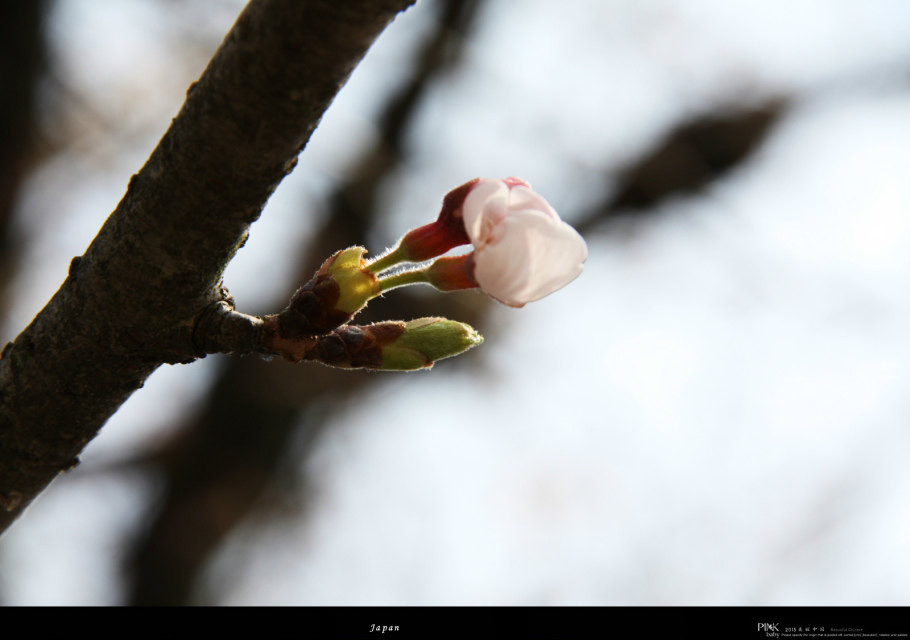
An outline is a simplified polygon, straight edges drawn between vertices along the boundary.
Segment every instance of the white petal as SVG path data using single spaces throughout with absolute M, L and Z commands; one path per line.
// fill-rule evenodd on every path
M 529 209 L 534 209 L 545 213 L 555 220 L 560 220 L 559 216 L 549 203 L 540 195 L 527 187 L 517 186 L 511 189 L 509 193 L 509 209 L 513 211 L 517 211 Z
M 462 214 L 467 234 L 475 246 L 487 244 L 493 227 L 508 215 L 508 187 L 502 180 L 488 179 L 481 179 L 475 184 L 466 197 L 462 207 Z
M 557 290 L 576 278 L 582 272 L 582 264 L 587 256 L 587 249 L 583 239 L 573 228 L 557 218 L 552 218 L 548 212 L 535 210 L 516 211 L 501 223 L 501 236 L 498 242 L 475 249 L 475 276 L 482 289 L 495 298 L 506 304 L 518 307 L 541 298 Z

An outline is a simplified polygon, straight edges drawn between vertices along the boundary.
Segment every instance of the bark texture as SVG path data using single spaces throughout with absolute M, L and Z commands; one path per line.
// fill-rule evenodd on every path
M 190 362 L 204 353 L 194 342 L 194 327 L 206 309 L 227 299 L 220 283 L 223 270 L 240 246 L 274 188 L 292 168 L 326 108 L 380 31 L 414 0 L 360 0 L 341 3 L 330 0 L 253 0 L 240 16 L 198 82 L 190 86 L 184 106 L 140 172 L 131 178 L 126 194 L 83 256 L 73 258 L 66 281 L 32 323 L 4 349 L 0 361 L 0 531 L 4 530 L 55 477 L 78 462 L 78 454 L 129 395 L 161 364 Z

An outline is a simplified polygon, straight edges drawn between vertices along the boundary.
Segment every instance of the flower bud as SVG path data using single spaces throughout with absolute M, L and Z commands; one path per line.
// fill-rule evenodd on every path
M 510 306 L 518 307 L 541 298 L 563 287 L 580 275 L 587 256 L 586 244 L 578 232 L 562 220 L 545 199 L 531 189 L 528 183 L 518 178 L 508 178 L 504 180 L 484 179 L 474 181 L 459 211 L 463 219 L 465 230 L 474 247 L 474 277 L 482 290 L 492 297 Z
M 347 322 L 374 297 L 381 293 L 379 280 L 366 266 L 363 257 L 366 251 L 363 247 L 355 246 L 336 253 L 326 260 L 310 281 L 295 292 L 286 308 L 277 316 L 280 335 L 291 339 L 324 334 Z
M 263 334 L 267 352 L 277 354 L 292 362 L 307 360 L 320 362 L 333 367 L 408 371 L 432 367 L 436 361 L 457 355 L 483 342 L 483 338 L 471 326 L 443 318 L 432 317 L 408 321 L 386 321 L 364 326 L 344 325 L 323 335 L 294 338 L 283 337 L 275 326 L 275 318 L 266 321 Z
M 379 368 L 387 370 L 413 370 L 431 367 L 436 361 L 457 355 L 483 342 L 482 336 L 467 324 L 437 317 L 415 319 L 405 323 L 404 330 L 394 341 L 382 347 L 382 363 Z
M 587 246 L 580 234 L 562 220 L 545 199 L 531 189 L 529 183 L 511 176 L 505 179 L 474 179 L 449 192 L 444 199 L 442 209 L 436 221 L 408 232 L 395 248 L 367 265 L 375 274 L 381 274 L 402 263 L 438 259 L 426 268 L 397 271 L 381 277 L 379 289 L 385 291 L 401 286 L 425 282 L 445 291 L 479 287 L 494 299 L 513 307 L 519 307 L 553 293 L 579 276 L 587 257 Z M 474 252 L 463 256 L 439 257 L 454 247 L 471 242 Z

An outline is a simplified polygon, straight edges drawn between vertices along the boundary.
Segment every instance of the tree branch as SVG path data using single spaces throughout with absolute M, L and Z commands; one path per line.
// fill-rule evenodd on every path
M 67 280 L 30 325 L 4 349 L 0 361 L 0 532 L 61 472 L 78 463 L 78 454 L 129 395 L 161 364 L 189 362 L 202 355 L 193 342 L 194 327 L 203 311 L 227 297 L 220 284 L 223 269 L 246 238 L 249 227 L 280 180 L 289 173 L 324 112 L 361 57 L 387 24 L 415 0 L 362 0 L 341 3 L 330 0 L 253 0 L 245 9 L 197 83 L 190 86 L 184 106 L 140 172 L 131 179 L 126 194 L 83 256 L 73 259 Z
M 128 468 L 156 476 L 160 483 L 160 500 L 149 506 L 147 516 L 131 542 L 122 568 L 130 583 L 129 605 L 179 605 L 218 600 L 198 584 L 201 571 L 222 541 L 244 520 L 283 518 L 307 513 L 315 485 L 307 475 L 287 474 L 287 467 L 297 468 L 316 447 L 333 413 L 359 392 L 385 382 L 386 376 L 362 375 L 336 369 L 266 363 L 258 358 L 228 358 L 219 369 L 201 408 L 162 447 Z M 438 78 L 458 68 L 465 35 L 478 12 L 474 0 L 447 0 L 432 6 L 438 17 L 436 26 L 415 49 L 415 65 L 400 68 L 401 80 L 385 99 L 378 118 L 380 135 L 364 149 L 324 204 L 327 211 L 322 228 L 300 245 L 296 282 L 305 282 L 318 265 L 306 257 L 310 248 L 347 247 L 370 237 L 369 228 L 377 224 L 376 195 L 404 162 L 407 150 L 402 143 L 412 130 L 415 117 Z M 399 294 L 374 300 L 357 318 L 370 320 L 438 314 L 465 319 L 475 325 L 489 306 L 486 296 L 419 296 L 404 287 Z M 288 301 L 284 295 L 265 308 L 274 309 Z M 442 68 L 434 51 L 445 51 Z M 285 502 L 289 491 L 294 499 Z M 289 455 L 295 463 L 286 465 Z

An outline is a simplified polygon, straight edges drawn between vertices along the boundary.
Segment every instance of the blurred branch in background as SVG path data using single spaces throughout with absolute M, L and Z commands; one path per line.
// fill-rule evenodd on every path
M 237 524 L 246 518 L 265 515 L 260 500 L 271 489 L 285 487 L 306 493 L 282 472 L 289 452 L 297 459 L 310 453 L 334 408 L 343 406 L 347 397 L 385 379 L 365 372 L 344 372 L 306 364 L 294 366 L 283 362 L 266 362 L 253 358 L 227 358 L 201 410 L 163 450 L 144 461 L 161 480 L 161 497 L 146 528 L 137 536 L 124 567 L 130 587 L 129 603 L 140 605 L 185 604 L 197 601 L 196 582 L 208 559 Z M 390 97 L 379 118 L 379 136 L 375 145 L 365 150 L 352 169 L 347 180 L 337 186 L 328 203 L 329 214 L 323 227 L 296 255 L 311 256 L 363 242 L 377 219 L 376 203 L 378 191 L 402 162 L 404 137 L 431 84 L 457 67 L 464 39 L 477 13 L 477 1 L 449 0 L 440 4 L 438 23 L 415 54 L 416 64 L 402 88 Z M 384 318 L 407 318 L 425 315 L 444 315 L 473 323 L 483 307 L 472 310 L 461 304 L 461 295 L 434 297 L 432 308 L 421 303 L 422 298 L 399 289 L 394 295 L 373 302 L 357 319 L 373 320 L 380 308 Z M 296 281 L 306 282 L 316 265 L 303 261 Z M 217 601 L 217 594 L 204 595 L 205 601 Z
M 652 213 L 654 208 L 672 197 L 695 195 L 746 162 L 764 141 L 786 111 L 788 104 L 786 100 L 776 99 L 749 108 L 710 113 L 692 120 L 684 121 L 668 132 L 639 158 L 617 172 L 615 189 L 606 196 L 603 201 L 578 217 L 576 226 L 581 233 L 591 232 L 604 222 L 618 218 L 632 219 Z
M 32 150 L 36 126 L 36 91 L 39 80 L 45 71 L 46 59 L 43 20 L 47 4 L 44 0 L 18 0 L 0 3 L 0 76 L 3 86 L 0 96 L 0 310 L 7 308 L 7 287 L 16 269 L 17 247 L 12 237 L 14 233 L 11 225 L 21 186 L 32 164 Z

